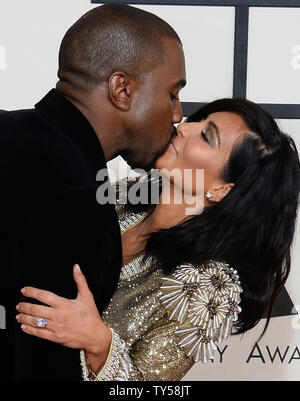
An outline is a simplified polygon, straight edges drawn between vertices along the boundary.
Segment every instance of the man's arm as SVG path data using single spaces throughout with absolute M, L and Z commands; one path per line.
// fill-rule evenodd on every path
M 77 291 L 72 276 L 73 264 L 78 263 L 86 277 L 90 288 L 94 296 L 98 309 L 101 311 L 112 295 L 118 280 L 121 263 L 121 244 L 118 224 L 113 205 L 100 206 L 96 203 L 95 191 L 86 189 L 68 191 L 30 217 L 16 244 L 14 268 L 17 275 L 17 289 L 27 286 L 32 286 L 52 291 L 59 295 L 69 298 L 76 298 Z M 16 338 L 16 356 L 17 380 L 81 380 L 80 371 L 79 352 L 29 336 L 17 329 Z M 19 292 L 18 302 L 24 300 Z

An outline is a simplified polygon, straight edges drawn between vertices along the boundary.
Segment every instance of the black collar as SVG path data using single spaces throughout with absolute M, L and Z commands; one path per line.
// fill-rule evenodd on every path
M 44 98 L 35 105 L 35 107 L 47 120 L 51 124 L 60 130 L 74 142 L 82 150 L 92 167 L 96 175 L 99 170 L 103 168 L 106 162 L 103 150 L 99 140 L 93 128 L 83 114 L 57 89 L 52 89 Z

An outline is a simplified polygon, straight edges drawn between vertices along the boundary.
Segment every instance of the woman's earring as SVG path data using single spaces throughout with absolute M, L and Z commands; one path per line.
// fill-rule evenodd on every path
M 212 198 L 213 194 L 212 193 L 208 191 L 205 196 L 206 196 L 207 200 L 208 199 Z

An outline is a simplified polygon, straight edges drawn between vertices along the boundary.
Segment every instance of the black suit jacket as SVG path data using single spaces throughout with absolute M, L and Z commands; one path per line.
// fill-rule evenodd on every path
M 31 110 L 0 112 L 0 296 L 0 304 L 6 308 L 6 328 L 0 330 L 0 380 L 81 380 L 79 352 L 23 333 L 15 319 L 17 302 L 26 300 L 19 291 L 24 286 L 33 286 L 52 291 L 67 298 L 76 298 L 77 292 L 72 273 L 73 265 L 78 262 L 86 278 L 101 313 L 116 287 L 121 267 L 121 237 L 114 205 L 99 205 L 96 200 L 96 191 L 101 183 L 96 181 L 96 172 L 106 167 L 104 153 L 95 132 L 80 111 L 57 90 L 53 89 Z

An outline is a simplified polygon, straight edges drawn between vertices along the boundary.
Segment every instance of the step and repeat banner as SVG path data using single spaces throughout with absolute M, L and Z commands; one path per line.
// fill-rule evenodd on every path
M 282 129 L 292 136 L 300 151 L 300 0 L 222 0 L 200 1 L 159 0 L 147 1 L 124 2 L 157 14 L 173 26 L 182 40 L 185 53 L 188 84 L 182 91 L 181 98 L 185 117 L 202 104 L 219 98 L 237 96 L 245 97 L 260 104 L 273 114 Z M 82 14 L 104 2 L 79 0 L 0 0 L 0 109 L 8 110 L 30 108 L 56 84 L 57 63 L 59 46 L 65 32 Z M 300 380 L 300 225 L 299 221 L 292 251 L 292 271 L 276 305 L 267 333 L 257 346 L 253 346 L 264 325 L 264 320 L 256 328 L 241 336 L 233 336 L 218 347 L 214 361 L 203 364 L 197 363 L 182 380 Z M 131 170 L 120 157 L 108 163 L 121 178 Z

